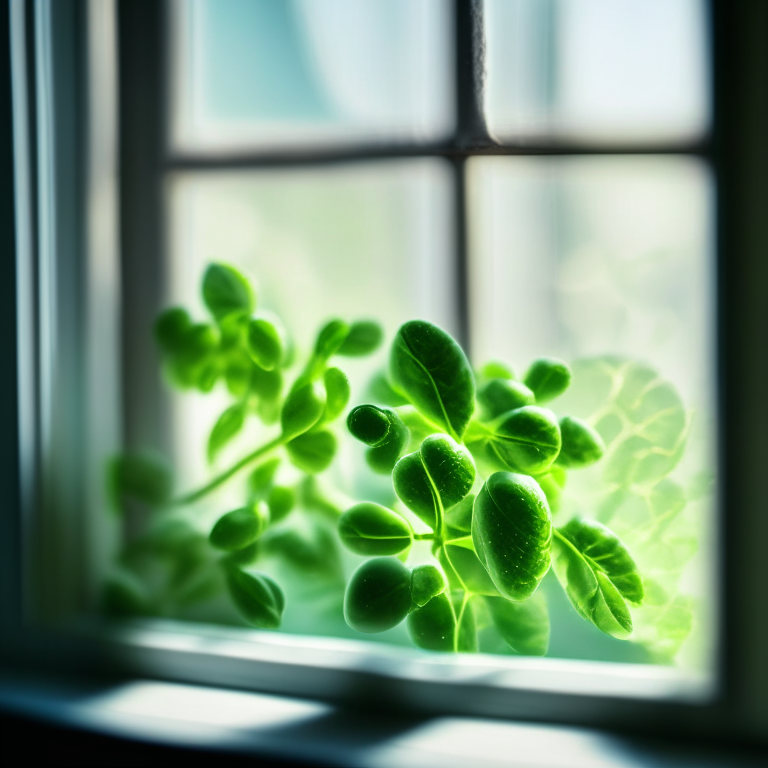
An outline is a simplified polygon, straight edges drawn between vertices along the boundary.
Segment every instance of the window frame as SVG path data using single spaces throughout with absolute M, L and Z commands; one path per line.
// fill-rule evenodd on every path
M 14 333 L 18 377 L 3 380 L 3 494 L 7 509 L 25 511 L 0 519 L 1 574 L 8 586 L 2 601 L 4 663 L 38 665 L 53 642 L 61 656 L 55 665 L 141 674 L 366 703 L 370 706 L 405 706 L 413 710 L 538 719 L 638 730 L 758 736 L 768 723 L 768 664 L 761 649 L 768 646 L 768 619 L 755 615 L 749 602 L 768 588 L 768 568 L 760 548 L 768 543 L 768 522 L 761 513 L 760 470 L 768 456 L 766 407 L 759 385 L 768 369 L 768 353 L 760 335 L 768 325 L 760 294 L 767 270 L 759 255 L 768 245 L 766 206 L 768 97 L 761 85 L 766 81 L 765 8 L 758 3 L 736 7 L 722 0 L 712 2 L 714 118 L 711 142 L 666 147 L 612 146 L 608 149 L 556 143 L 495 146 L 485 130 L 481 108 L 482 73 L 475 54 L 482 45 L 482 4 L 477 0 L 456 0 L 457 97 L 459 120 L 455 140 L 441 146 L 373 148 L 348 152 L 328 150 L 313 155 L 228 157 L 228 168 L 354 162 L 371 157 L 444 156 L 454 166 L 458 284 L 466 286 L 467 254 L 464 183 L 466 158 L 477 155 L 695 154 L 711 161 L 717 183 L 718 345 L 721 495 L 718 520 L 723 580 L 717 692 L 709 703 L 629 699 L 608 688 L 592 696 L 576 686 L 525 684 L 524 674 L 508 689 L 477 681 L 402 678 L 389 669 L 338 669 L 298 663 L 276 653 L 252 652 L 219 634 L 231 653 L 212 651 L 177 627 L 100 628 L 74 632 L 42 627 L 24 614 L 24 597 L 29 581 L 23 555 L 42 513 L 40 499 L 23 496 L 31 457 L 21 449 L 30 436 L 25 414 L 44 419 L 39 400 L 40 371 L 24 362 L 29 343 L 38 362 L 45 357 L 41 339 L 39 282 L 45 271 L 39 234 L 46 192 L 40 189 L 41 166 L 52 161 L 60 172 L 57 179 L 83 183 L 82 116 L 88 109 L 82 80 L 87 64 L 77 46 L 87 29 L 87 1 L 52 5 L 50 11 L 69 23 L 51 25 L 52 54 L 72 63 L 72 71 L 54 68 L 58 98 L 77 97 L 70 130 L 51 133 L 50 159 L 40 152 L 45 116 L 39 113 L 39 64 L 46 45 L 40 38 L 42 3 L 9 0 L 11 30 L 0 29 L 5 40 L 24 35 L 26 55 L 5 56 L 0 71 L 0 96 L 8 107 L 0 132 L 5 196 L 17 204 L 4 206 L 6 244 L 18 257 L 2 261 L 3 316 Z M 118 0 L 121 130 L 120 230 L 122 258 L 124 437 L 126 446 L 149 442 L 162 446 L 162 394 L 153 395 L 156 365 L 136 339 L 150 323 L 162 296 L 162 172 L 168 167 L 164 107 L 169 101 L 163 54 L 167 20 L 165 3 Z M 72 226 L 70 248 L 74 261 L 87 217 L 82 186 L 65 218 Z M 208 168 L 210 158 L 171 157 L 172 168 Z M 464 292 L 458 302 L 466 338 L 468 303 Z M 24 154 L 29 155 L 28 190 L 21 190 Z M 62 164 L 73 147 L 81 147 L 68 168 Z M 136 420 L 138 397 L 149 420 Z M 736 448 L 746 444 L 751 448 L 746 459 Z M 19 82 L 19 68 L 26 72 L 27 83 Z M 26 135 L 31 146 L 18 148 Z M 55 257 L 63 258 L 60 242 Z

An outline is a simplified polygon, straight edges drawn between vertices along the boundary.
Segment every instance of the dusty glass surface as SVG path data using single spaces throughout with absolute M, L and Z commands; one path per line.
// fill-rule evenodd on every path
M 708 38 L 704 0 L 486 0 L 485 11 L 487 50 L 486 110 L 490 132 L 501 139 L 560 138 L 589 142 L 657 142 L 695 140 L 707 131 L 709 125 Z
M 715 456 L 714 235 L 712 228 L 713 184 L 707 165 L 691 158 L 613 158 L 589 159 L 473 159 L 470 177 L 471 243 L 471 333 L 473 354 L 478 361 L 500 357 L 523 371 L 535 356 L 552 355 L 568 361 L 575 373 L 570 390 L 554 404 L 597 427 L 608 445 L 608 454 L 594 466 L 568 476 L 559 517 L 563 523 L 571 514 L 582 514 L 608 524 L 628 546 L 646 580 L 646 603 L 635 611 L 635 639 L 644 641 L 653 658 L 702 666 L 711 659 L 716 596 L 713 550 Z M 560 634 L 553 619 L 551 652 L 608 658 L 620 648 L 583 623 Z M 666 466 L 635 472 L 635 461 L 649 455 L 671 459 Z
M 173 143 L 177 148 L 215 151 L 337 144 L 436 140 L 450 134 L 455 120 L 453 102 L 451 3 L 440 0 L 179 0 L 173 4 Z

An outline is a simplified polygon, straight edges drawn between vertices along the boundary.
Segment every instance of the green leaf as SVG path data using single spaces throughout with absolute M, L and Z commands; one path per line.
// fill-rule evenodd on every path
M 180 553 L 195 547 L 198 543 L 205 540 L 204 536 L 185 519 L 177 517 L 170 517 L 166 514 L 154 517 L 145 533 L 131 543 L 130 550 L 138 550 L 150 553 L 161 558 L 175 557 Z
M 161 506 L 170 499 L 173 482 L 170 468 L 163 458 L 150 453 L 125 453 L 112 459 L 108 473 L 108 492 L 114 508 L 120 512 L 124 500 L 133 499 L 151 506 Z
M 296 496 L 295 492 L 292 488 L 281 486 L 273 486 L 269 491 L 266 501 L 269 509 L 269 517 L 272 524 L 277 523 L 284 519 L 292 510 L 296 503 Z
M 399 560 L 389 557 L 379 557 L 363 562 L 353 574 L 347 586 L 344 601 L 344 614 L 347 624 L 358 632 L 371 633 L 383 632 L 396 626 L 406 618 L 411 607 L 411 573 Z
M 485 597 L 494 625 L 506 643 L 518 653 L 526 655 L 545 656 L 548 649 L 550 633 L 550 621 L 545 598 L 541 592 L 536 592 L 531 598 L 523 602 L 512 602 L 500 597 Z
M 228 354 L 224 370 L 224 376 L 227 388 L 229 392 L 233 397 L 240 398 L 244 397 L 251 386 L 252 376 L 254 365 L 249 356 L 243 351 L 238 349 Z
M 447 435 L 437 434 L 425 439 L 419 451 L 405 456 L 398 461 L 394 468 L 392 478 L 395 491 L 404 504 L 422 519 L 432 530 L 436 530 L 442 519 L 443 511 L 462 500 L 471 490 L 475 476 L 475 467 L 469 452 Z
M 262 495 L 267 492 L 274 482 L 275 475 L 280 465 L 281 461 L 280 457 L 276 457 L 265 461 L 256 466 L 249 476 L 248 481 L 248 486 L 252 494 L 257 495 Z
M 206 324 L 195 324 L 188 329 L 174 350 L 167 355 L 165 369 L 173 384 L 182 388 L 194 387 L 204 391 L 210 391 L 220 372 L 216 357 L 220 337 L 214 327 Z
M 452 538 L 456 538 L 471 535 L 471 525 L 474 501 L 476 496 L 470 494 L 462 500 L 446 511 L 445 520 L 448 536 Z
M 396 412 L 388 408 L 382 408 L 372 405 L 361 405 L 351 411 L 347 420 L 348 429 L 353 436 L 370 447 L 366 454 L 366 460 L 373 470 L 381 474 L 389 474 L 409 441 L 410 432 Z
M 220 517 L 212 528 L 209 539 L 212 546 L 218 549 L 226 551 L 240 550 L 252 543 L 263 533 L 269 523 L 269 509 L 264 502 L 257 502 L 224 514 Z
M 248 316 L 252 314 L 255 308 L 255 296 L 247 280 L 241 273 L 231 266 L 223 264 L 210 264 L 205 273 L 203 280 L 202 292 L 204 303 L 216 321 L 220 322 L 232 316 Z
M 274 401 L 278 399 L 280 395 L 283 383 L 283 377 L 281 372 L 277 370 L 267 371 L 255 365 L 251 367 L 251 374 L 250 387 L 251 391 L 264 401 Z
M 390 359 L 390 374 L 393 385 L 413 403 L 423 415 L 436 424 L 456 440 L 461 439 L 474 410 L 475 386 L 473 374 L 463 350 L 446 332 L 428 322 L 417 320 L 406 323 L 399 329 L 393 344 Z
M 253 361 L 263 369 L 270 371 L 278 367 L 282 361 L 284 350 L 284 340 L 281 331 L 275 324 L 264 318 L 250 319 L 248 326 L 247 341 L 248 351 Z
M 123 569 L 119 569 L 111 573 L 104 586 L 102 594 L 102 610 L 109 616 L 124 618 L 151 614 L 150 602 L 146 588 L 140 580 L 132 573 Z
M 245 547 L 241 549 L 230 552 L 225 556 L 225 566 L 235 566 L 241 568 L 251 565 L 258 559 L 261 549 L 261 541 L 258 539 Z
M 317 423 L 322 416 L 325 408 L 326 396 L 325 387 L 321 383 L 312 381 L 304 381 L 293 388 L 284 402 L 280 416 L 281 420 L 282 434 L 287 438 L 295 437 L 305 432 Z
M 433 564 L 424 564 L 416 566 L 412 571 L 411 580 L 411 595 L 413 603 L 421 608 L 428 603 L 432 598 L 445 592 L 448 586 L 446 578 L 442 571 L 438 567 Z
M 557 464 L 552 466 L 547 474 L 537 476 L 536 480 L 547 498 L 550 510 L 554 514 L 559 510 L 563 491 L 567 477 L 567 471 Z
M 400 515 L 385 507 L 372 502 L 363 502 L 355 505 L 344 512 L 338 522 L 339 536 L 346 547 L 356 554 L 367 555 L 395 555 L 409 548 L 413 541 L 413 534 L 409 525 Z
M 536 399 L 533 393 L 526 385 L 521 382 L 499 378 L 494 378 L 489 381 L 478 390 L 477 398 L 483 410 L 483 419 L 488 420 L 496 418 L 509 411 L 534 404 Z
M 561 446 L 560 428 L 554 413 L 550 410 L 534 406 L 526 406 L 505 414 L 491 424 L 489 428 L 492 433 L 490 440 L 490 449 L 506 468 L 528 474 L 538 474 L 546 472 L 558 456 Z
M 533 594 L 550 566 L 550 548 L 552 537 L 551 515 L 545 496 L 534 479 L 525 475 L 497 472 L 486 481 L 475 502 L 472 524 L 472 538 L 478 558 L 485 567 L 501 595 L 511 600 L 526 600 Z
M 183 350 L 186 338 L 192 327 L 192 323 L 188 313 L 184 308 L 176 307 L 163 311 L 156 320 L 154 328 L 154 334 L 158 345 L 164 353 L 173 355 Z
M 311 579 L 318 578 L 337 580 L 343 579 L 339 550 L 336 537 L 326 526 L 318 522 L 305 524 L 301 529 L 281 527 L 269 530 L 260 540 L 262 544 L 262 551 L 267 555 L 279 557 L 286 561 L 294 571 Z
M 408 616 L 407 624 L 410 636 L 417 647 L 433 651 L 451 652 L 455 650 L 456 617 L 448 595 L 444 592 L 429 600 L 426 604 L 413 610 Z
M 463 546 L 451 544 L 445 544 L 435 553 L 447 577 L 452 589 L 464 591 L 474 594 L 498 596 L 499 591 L 473 549 L 468 549 Z
M 326 392 L 326 400 L 325 411 L 322 418 L 323 423 L 329 423 L 337 419 L 347 406 L 351 392 L 349 381 L 345 373 L 338 368 L 334 367 L 329 367 L 324 373 L 324 381 Z
M 557 458 L 557 463 L 569 468 L 579 468 L 588 466 L 599 460 L 605 454 L 605 445 L 599 433 L 581 420 L 570 416 L 562 417 L 559 422 L 562 442 L 561 450 Z
M 323 360 L 327 360 L 338 351 L 350 333 L 350 325 L 341 319 L 333 319 L 327 323 L 320 331 L 317 338 L 314 351 L 315 356 Z
M 378 371 L 371 380 L 368 387 L 369 398 L 374 401 L 383 405 L 393 407 L 408 405 L 409 401 L 400 393 L 395 390 L 392 386 L 385 371 Z
M 282 591 L 275 581 L 263 573 L 246 571 L 238 568 L 227 568 L 227 584 L 230 596 L 237 609 L 248 623 L 254 626 L 265 629 L 277 629 L 280 625 L 285 605 L 285 599 Z
M 375 351 L 381 344 L 383 339 L 383 329 L 376 321 L 355 321 L 350 327 L 348 335 L 339 347 L 336 353 L 343 356 L 350 356 L 355 357 L 368 355 Z
M 524 383 L 535 395 L 537 403 L 545 403 L 561 395 L 570 385 L 572 374 L 567 364 L 557 358 L 540 358 L 533 362 L 525 376 Z
M 208 440 L 207 451 L 208 461 L 212 462 L 220 450 L 233 438 L 240 432 L 244 425 L 247 411 L 244 403 L 236 403 L 225 410 L 221 415 L 215 424 L 211 432 Z
M 332 462 L 337 448 L 337 441 L 335 436 L 330 430 L 324 430 L 308 432 L 296 437 L 286 444 L 286 450 L 293 464 L 303 471 L 312 474 L 316 474 L 328 468 Z
M 558 529 L 555 544 L 554 570 L 577 612 L 607 634 L 623 639 L 631 633 L 633 628 L 631 616 L 625 600 L 640 604 L 643 599 L 644 592 L 642 580 L 633 559 L 616 535 L 600 523 L 575 518 L 563 528 Z
M 513 380 L 516 378 L 512 368 L 505 363 L 498 361 L 489 361 L 480 369 L 479 373 L 480 377 L 486 380 L 494 379 Z

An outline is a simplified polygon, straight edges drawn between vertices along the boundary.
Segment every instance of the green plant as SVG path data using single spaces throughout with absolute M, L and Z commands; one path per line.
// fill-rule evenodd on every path
M 405 622 L 416 646 L 437 651 L 477 651 L 480 635 L 490 633 L 518 654 L 543 655 L 549 645 L 550 617 L 541 582 L 551 568 L 577 613 L 608 636 L 642 640 L 662 659 L 670 661 L 691 629 L 691 601 L 677 593 L 676 582 L 696 545 L 674 525 L 686 503 L 686 492 L 669 476 L 683 456 L 690 422 L 674 389 L 646 366 L 609 357 L 576 362 L 573 373 L 564 362 L 546 357 L 535 361 L 520 381 L 504 363 L 493 362 L 474 372 L 460 346 L 442 329 L 419 319 L 402 325 L 392 342 L 387 370 L 376 375 L 369 390 L 374 401 L 351 408 L 346 418 L 347 431 L 366 446 L 365 459 L 373 473 L 391 476 L 392 498 L 348 504 L 320 485 L 315 476 L 332 466 L 339 438 L 333 426 L 347 409 L 351 386 L 332 358 L 368 355 L 380 346 L 383 334 L 376 322 L 331 320 L 321 328 L 307 360 L 284 386 L 297 355 L 279 319 L 266 312 L 255 315 L 256 298 L 246 279 L 231 267 L 214 263 L 205 272 L 201 293 L 214 322 L 195 323 L 183 308 L 167 309 L 157 320 L 155 331 L 167 379 L 173 386 L 206 394 L 222 383 L 232 399 L 209 432 L 206 455 L 212 463 L 254 419 L 274 433 L 196 490 L 174 496 L 168 464 L 150 454 L 127 454 L 114 459 L 109 472 L 115 507 L 142 521 L 139 533 L 128 542 L 104 591 L 105 608 L 114 614 L 183 615 L 188 608 L 225 595 L 245 622 L 268 630 L 280 626 L 286 602 L 281 583 L 292 576 L 304 590 L 302 600 L 360 633 L 379 633 Z M 222 512 L 216 493 L 247 467 L 250 471 L 239 507 Z M 339 542 L 353 554 L 366 558 L 347 580 Z M 547 405 L 559 397 L 577 416 L 557 416 Z M 563 491 L 573 471 L 588 480 L 579 487 Z M 642 579 L 634 554 L 651 576 Z

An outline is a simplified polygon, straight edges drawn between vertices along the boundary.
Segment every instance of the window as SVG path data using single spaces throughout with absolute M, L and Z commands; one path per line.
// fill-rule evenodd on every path
M 318 319 L 331 314 L 376 315 L 391 337 L 400 322 L 419 315 L 448 329 L 469 348 L 474 365 L 501 356 L 520 370 L 541 353 L 577 361 L 569 406 L 611 435 L 611 422 L 630 420 L 619 397 L 600 418 L 592 397 L 632 371 L 675 395 L 688 447 L 675 472 L 653 477 L 668 484 L 636 494 L 621 477 L 608 488 L 595 472 L 573 482 L 569 512 L 598 505 L 627 538 L 648 508 L 672 518 L 680 491 L 689 503 L 663 537 L 638 536 L 634 545 L 658 589 L 643 630 L 654 653 L 593 634 L 550 584 L 553 658 L 434 657 L 375 647 L 316 638 L 318 621 L 285 614 L 291 638 L 157 621 L 111 631 L 112 643 L 160 674 L 249 684 L 296 693 L 340 692 L 350 680 L 386 679 L 427 707 L 453 708 L 512 714 L 539 700 L 549 716 L 577 719 L 574 696 L 616 701 L 616 719 L 631 718 L 644 699 L 680 711 L 686 699 L 701 707 L 724 690 L 718 660 L 725 616 L 742 616 L 743 602 L 718 604 L 722 573 L 740 582 L 737 540 L 729 527 L 723 572 L 717 540 L 734 481 L 728 451 L 741 435 L 731 420 L 749 411 L 729 404 L 739 382 L 722 361 L 750 370 L 726 345 L 750 325 L 733 302 L 751 261 L 727 271 L 715 218 L 721 189 L 740 188 L 727 161 L 716 167 L 708 83 L 710 10 L 704 3 L 562 2 L 294 2 L 186 2 L 13 6 L 16 142 L 26 135 L 22 117 L 31 119 L 32 146 L 17 145 L 18 156 L 32 158 L 26 179 L 17 169 L 17 199 L 29 201 L 33 213 L 17 207 L 17 241 L 34 271 L 20 273 L 21 318 L 36 341 L 32 361 L 22 336 L 20 369 L 38 390 L 21 392 L 20 427 L 43 482 L 25 485 L 31 581 L 38 613 L 49 618 L 97 603 L 99 578 L 110 569 L 110 549 L 146 524 L 138 511 L 120 524 L 103 518 L 102 459 L 121 442 L 132 449 L 153 446 L 173 454 L 182 486 L 209 472 L 199 447 L 228 398 L 170 397 L 162 387 L 150 332 L 157 311 L 169 303 L 197 304 L 200 273 L 212 255 L 255 275 L 264 305 L 285 314 L 306 346 Z M 119 84 L 121 161 L 119 227 L 109 219 L 116 214 L 113 130 L 109 99 Z M 186 618 L 213 622 L 219 614 L 191 611 Z M 680 650 L 684 667 L 647 664 L 677 657 Z M 74 438 L 86 447 L 86 461 L 71 450 Z M 661 583 L 667 577 L 680 589 L 680 600 Z M 726 501 L 716 518 L 715 496 Z M 408 644 L 403 631 L 391 643 Z

